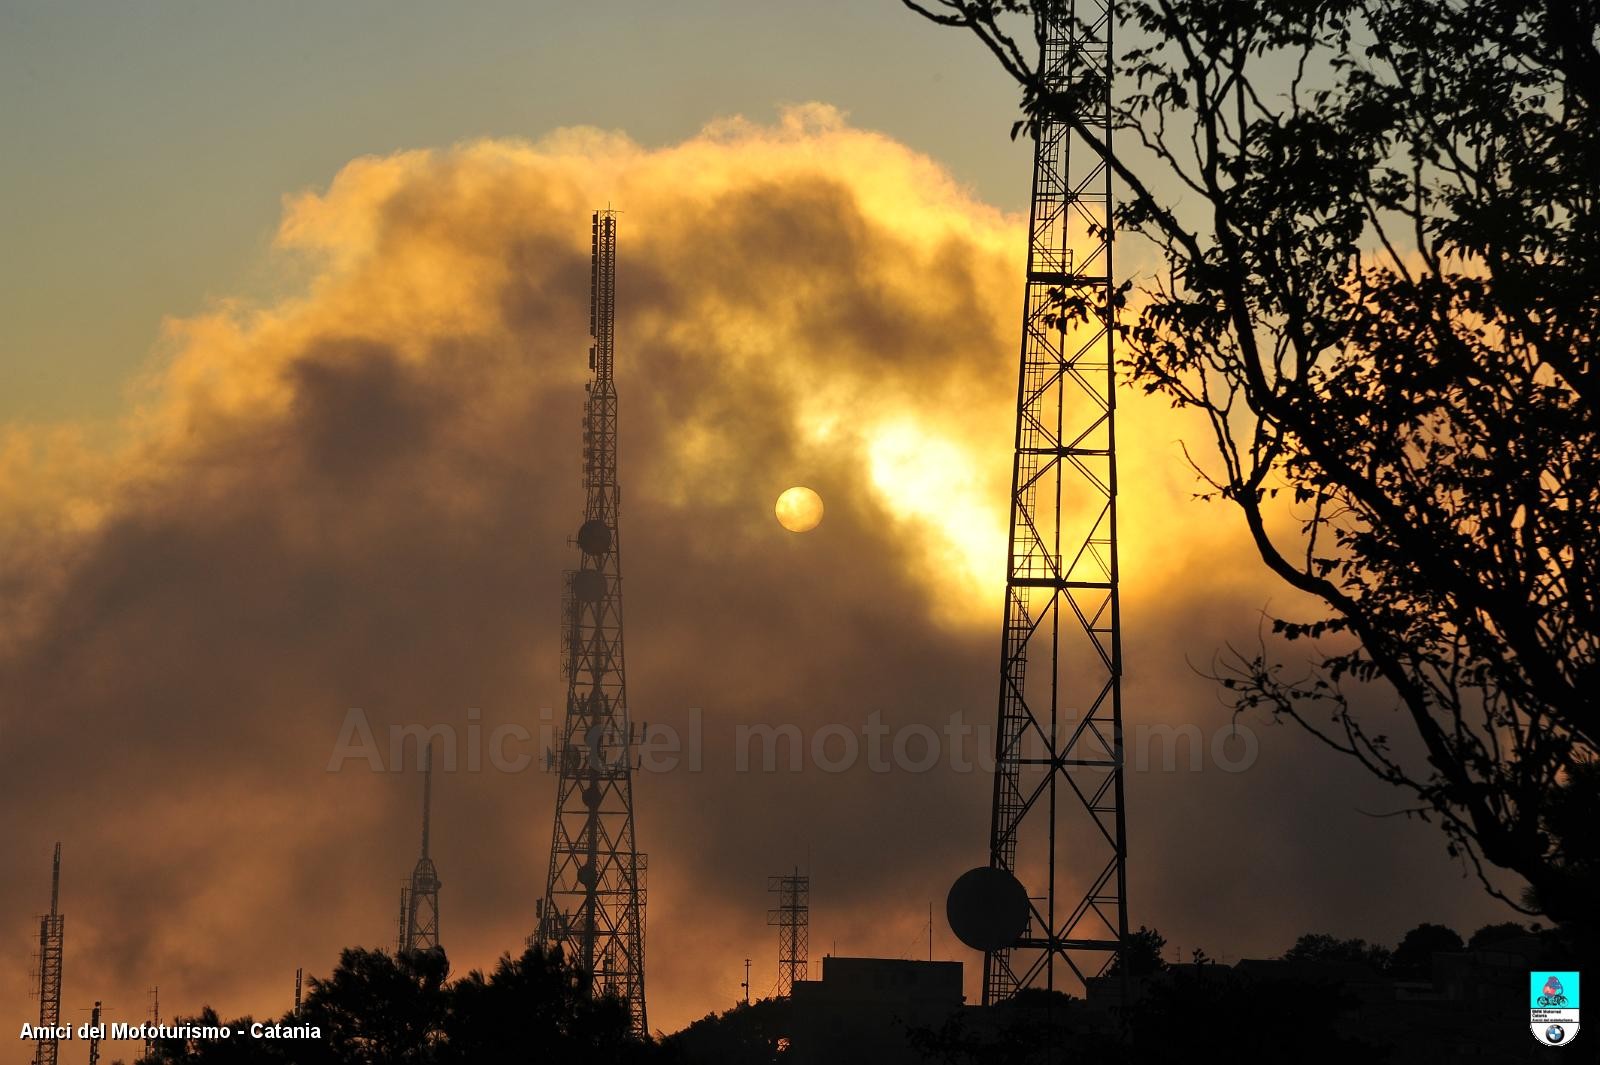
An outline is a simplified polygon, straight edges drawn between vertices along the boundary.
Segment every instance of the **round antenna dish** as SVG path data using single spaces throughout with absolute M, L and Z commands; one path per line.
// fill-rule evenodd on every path
M 581 526 L 576 540 L 582 551 L 591 556 L 599 556 L 605 554 L 611 547 L 613 540 L 610 528 L 600 519 L 590 519 Z
M 1025 932 L 1029 922 L 1030 908 L 1026 890 L 1013 874 L 1006 870 L 992 867 L 979 867 L 966 872 L 954 883 L 947 897 L 947 919 L 952 930 L 960 941 L 974 950 L 990 952 L 1004 949 L 1014 944 Z
M 578 601 L 584 603 L 597 603 L 603 599 L 606 587 L 604 574 L 594 570 L 581 570 L 573 573 L 572 580 L 572 591 Z

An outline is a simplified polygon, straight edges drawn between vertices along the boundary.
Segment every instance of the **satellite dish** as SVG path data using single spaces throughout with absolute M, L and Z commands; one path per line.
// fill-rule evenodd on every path
M 971 869 L 956 880 L 947 896 L 947 920 L 953 932 L 962 943 L 975 950 L 990 952 L 1004 949 L 1012 945 L 1023 935 L 1029 923 L 1030 909 L 1027 891 L 1010 871 L 988 866 Z
M 601 519 L 591 519 L 584 522 L 580 528 L 577 537 L 578 544 L 585 553 L 592 556 L 604 555 L 611 547 L 613 537 L 610 529 Z

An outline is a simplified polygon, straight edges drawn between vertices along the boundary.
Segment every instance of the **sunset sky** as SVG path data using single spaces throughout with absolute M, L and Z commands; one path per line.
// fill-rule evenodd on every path
M 0 2 L 0 605 L 0 1000 L 15 1024 L 31 1018 L 29 963 L 54 840 L 64 842 L 65 1017 L 104 999 L 117 1019 L 140 1019 L 157 983 L 165 1012 L 277 1015 L 290 1005 L 295 967 L 325 975 L 343 945 L 392 945 L 397 891 L 417 854 L 417 777 L 328 764 L 349 709 L 361 708 L 381 736 L 391 722 L 538 729 L 564 698 L 557 628 L 561 575 L 582 510 L 579 427 L 586 370 L 590 209 L 619 208 L 618 355 L 629 688 L 635 719 L 705 736 L 701 768 L 642 774 L 635 785 L 640 847 L 649 853 L 648 985 L 651 1026 L 669 1031 L 737 999 L 746 956 L 758 994 L 776 977 L 765 877 L 799 864 L 813 871 L 811 955 L 924 956 L 927 905 L 986 855 L 990 778 L 943 757 L 933 770 L 738 771 L 734 738 L 741 723 L 906 727 L 993 726 L 1029 151 L 1008 139 L 1017 96 L 975 41 L 924 25 L 895 2 L 84 4 Z M 1264 606 L 1290 610 L 1221 505 L 1201 503 L 1177 442 L 1195 427 L 1131 391 L 1120 421 L 1131 915 L 1181 948 L 1231 958 L 1277 954 L 1308 930 L 1390 941 L 1424 919 L 1471 929 L 1510 914 L 1487 900 L 1425 825 L 1382 815 L 1403 803 L 1298 732 L 1248 717 L 1254 762 L 1231 772 L 1209 754 L 1230 716 L 1207 672 L 1224 643 L 1255 644 Z M 443 941 L 458 972 L 487 965 L 530 933 L 548 858 L 553 777 L 462 766 L 434 787 Z M 794 483 L 816 488 L 828 509 L 818 529 L 796 536 L 773 520 L 773 500 Z M 1197 725 L 1207 750 L 1195 772 L 1185 746 L 1168 772 L 1157 727 Z M 934 954 L 974 964 L 938 918 Z M 0 1063 L 28 1061 L 29 1045 L 6 1041 Z M 1120 262 L 1148 272 L 1149 253 L 1129 246 Z

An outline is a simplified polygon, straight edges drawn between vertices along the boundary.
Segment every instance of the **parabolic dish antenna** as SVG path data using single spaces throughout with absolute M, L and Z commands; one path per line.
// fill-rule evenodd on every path
M 572 573 L 571 584 L 573 594 L 578 601 L 584 603 L 598 603 L 603 599 L 606 589 L 606 580 L 604 575 L 596 570 L 580 570 Z
M 962 943 L 975 950 L 989 952 L 1004 949 L 1014 944 L 1027 929 L 1029 918 L 1029 902 L 1025 888 L 1010 871 L 992 867 L 980 867 L 968 871 L 954 883 L 947 897 L 947 920 L 953 932 Z
M 587 554 L 594 556 L 604 555 L 612 546 L 612 534 L 610 528 L 600 519 L 589 519 L 580 527 L 577 538 L 580 548 Z

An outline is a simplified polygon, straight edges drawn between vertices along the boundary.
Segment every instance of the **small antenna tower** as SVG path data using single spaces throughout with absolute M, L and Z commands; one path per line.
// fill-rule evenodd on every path
M 159 987 L 157 986 L 151 989 L 150 1025 L 152 1030 L 160 1028 Z M 147 1058 L 153 1054 L 155 1047 L 155 1039 L 153 1031 L 147 1030 L 146 1037 L 144 1041 L 145 1047 L 144 1053 Z
M 50 913 L 40 918 L 38 966 L 39 1027 L 50 1034 L 37 1042 L 33 1065 L 58 1065 L 59 1039 L 53 1034 L 60 1026 L 60 1015 L 64 942 L 64 917 L 59 910 L 61 858 L 62 848 L 58 841 L 54 849 Z
M 101 1001 L 96 1001 L 91 1012 L 90 1029 L 90 1036 L 88 1052 L 88 1065 L 98 1065 L 100 1054 L 100 1033 L 99 1029 L 102 1013 L 102 1005 Z
M 401 954 L 416 951 L 440 949 L 439 934 L 439 890 L 441 886 L 434 863 L 430 855 L 432 757 L 432 744 L 423 750 L 423 805 L 421 853 L 408 885 L 402 888 L 401 898 L 400 929 L 397 952 Z
M 795 982 L 809 979 L 808 951 L 810 875 L 800 875 L 797 867 L 793 874 L 769 877 L 767 890 L 778 895 L 778 906 L 770 910 L 768 924 L 779 928 L 779 960 L 777 997 L 790 997 Z

